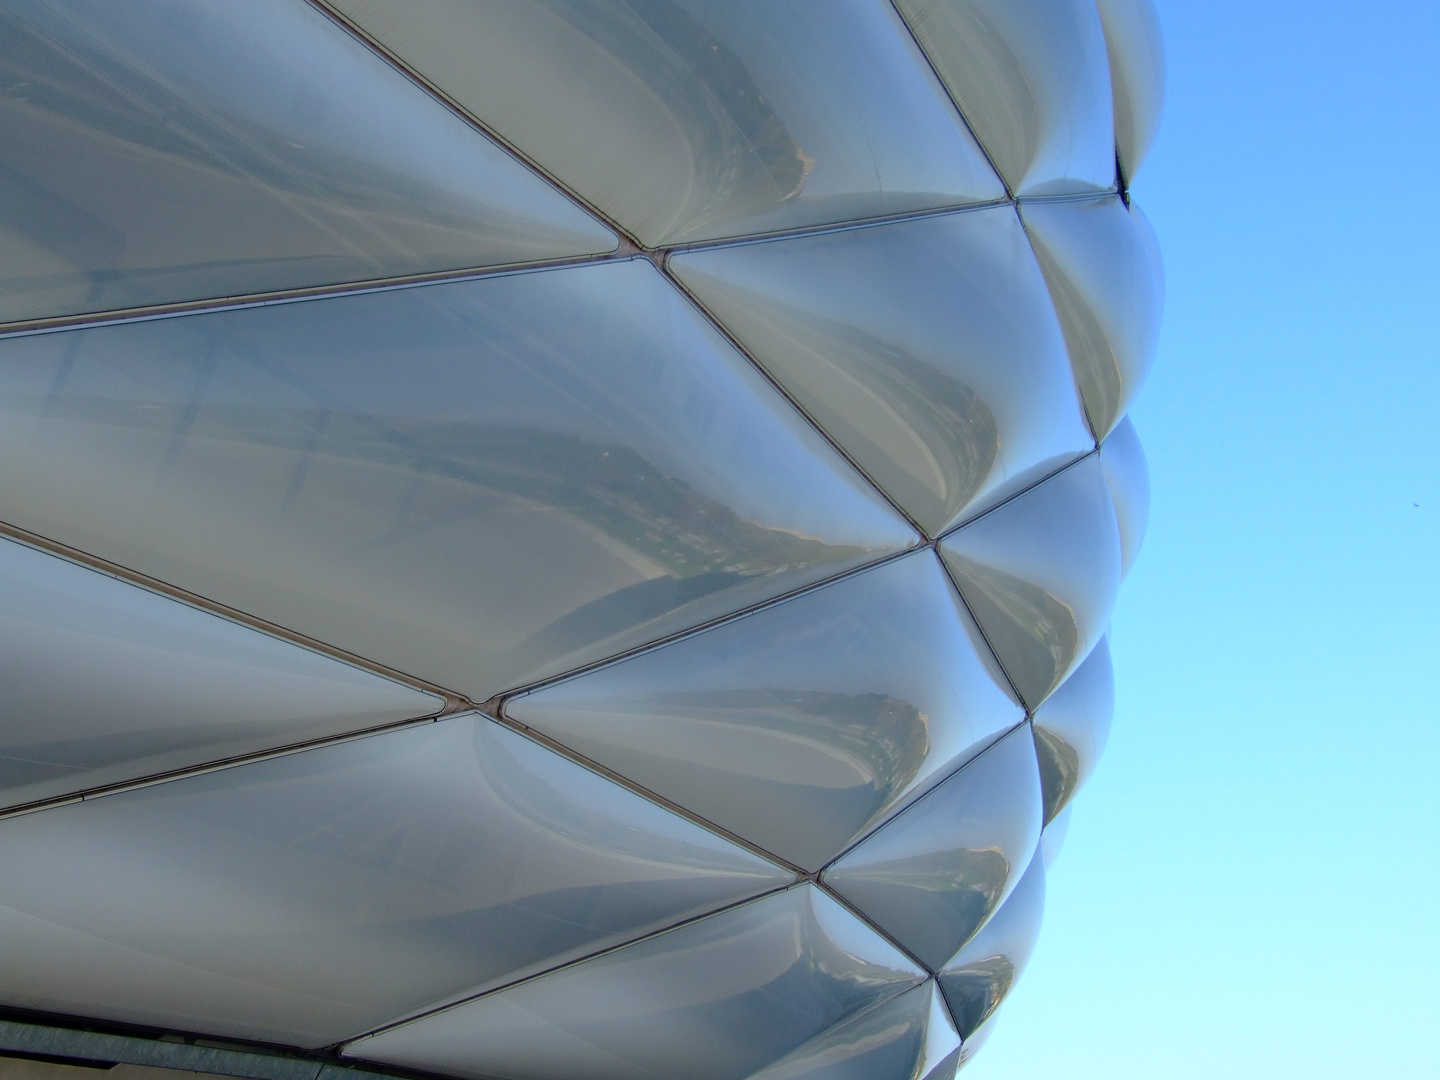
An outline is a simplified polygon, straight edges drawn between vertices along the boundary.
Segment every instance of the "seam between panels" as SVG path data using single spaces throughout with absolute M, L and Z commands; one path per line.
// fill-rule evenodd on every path
M 652 250 L 669 255 L 736 246 L 745 246 L 763 242 L 850 231 L 991 209 L 1012 205 L 1011 199 L 1001 198 L 988 200 L 952 204 L 817 224 L 770 230 L 727 237 L 679 242 Z
M 613 251 L 480 267 L 464 267 L 420 273 L 126 307 L 0 323 L 0 340 L 40 335 L 71 330 L 149 321 L 215 311 L 241 310 L 350 295 L 363 295 L 428 285 L 480 280 L 629 260 L 758 243 L 857 230 L 968 213 L 1010 205 L 1009 199 L 960 204 L 858 219 L 701 241 L 645 250 L 622 235 L 618 246 Z M 1077 196 L 1047 197 L 1045 201 L 1066 201 Z
M 432 724 L 462 714 L 456 711 L 421 716 L 308 740 L 278 746 L 115 782 L 0 809 L 0 821 L 77 803 L 88 802 L 114 795 L 251 764 L 290 756 L 307 751 L 360 740 L 394 731 Z
M 614 251 L 539 260 L 446 270 L 198 299 L 16 321 L 0 324 L 0 339 L 35 335 L 85 327 L 145 321 L 218 310 L 248 309 L 329 297 L 387 291 L 438 283 L 479 279 L 631 259 L 635 253 L 622 242 Z
M 1034 204 L 1049 204 L 1096 201 L 1120 196 L 1121 192 L 1117 185 L 1083 191 L 1018 196 L 1015 201 L 1018 206 Z
M 924 541 L 932 539 L 925 530 L 855 459 L 825 428 L 821 426 L 789 391 L 741 343 L 722 322 L 703 305 L 668 268 L 668 256 L 656 260 L 656 264 L 667 281 L 699 312 L 749 364 L 854 471 Z
M 467 994 L 440 1004 L 428 1004 L 377 1027 L 349 1037 L 326 1048 L 338 1052 L 358 1041 L 520 986 L 653 939 L 662 935 L 805 885 L 808 880 L 799 880 L 788 884 L 771 888 L 629 939 L 492 987 L 478 993 Z M 345 1061 L 364 1062 L 370 1060 L 357 1055 L 344 1057 Z
M 101 557 L 0 520 L 0 536 L 102 573 L 110 577 L 223 618 L 229 621 L 403 685 L 441 698 L 444 705 L 429 716 L 439 717 L 474 708 L 474 704 L 465 696 L 282 626 Z
M 305 0 L 318 12 L 402 73 L 415 84 L 510 155 L 544 182 L 562 193 L 579 207 L 606 225 L 638 249 L 644 250 L 632 234 L 580 194 L 551 174 L 537 162 L 493 129 L 437 84 L 430 80 L 382 42 L 326 0 Z
M 210 1074 L 268 1080 L 342 1080 L 336 1071 L 357 1080 L 370 1076 L 413 1077 L 428 1080 L 455 1080 L 443 1075 L 378 1062 L 375 1069 L 362 1069 L 356 1064 L 340 1059 L 325 1048 L 311 1049 L 288 1044 L 228 1038 L 181 1029 L 149 1026 L 75 1014 L 62 1014 L 0 1006 L 0 1025 L 18 1027 L 43 1036 L 66 1035 L 93 1042 L 89 1045 L 23 1045 L 0 1026 L 0 1052 L 23 1058 L 60 1056 L 77 1063 L 147 1065 L 183 1071 L 199 1069 Z M 124 1046 L 93 1045 L 94 1041 L 120 1040 L 146 1048 L 140 1051 Z M 174 1059 L 177 1052 L 185 1056 L 183 1060 Z
M 921 42 L 914 28 L 894 0 L 889 0 L 889 5 L 924 61 L 926 66 L 947 98 L 988 165 L 1003 187 L 1006 201 L 1015 203 L 1015 195 L 1008 181 L 998 168 L 988 149 L 980 139 L 969 119 L 940 73 L 929 53 Z

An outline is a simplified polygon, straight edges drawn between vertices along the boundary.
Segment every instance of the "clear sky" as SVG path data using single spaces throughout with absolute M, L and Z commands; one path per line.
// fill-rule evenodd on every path
M 1157 145 L 1133 187 L 1166 251 L 1169 301 L 1158 362 L 1132 414 L 1149 458 L 1154 495 L 1147 545 L 1124 588 L 1112 625 L 1118 706 L 1107 756 L 1076 803 L 1069 840 L 1051 875 L 1045 929 L 1031 965 L 965 1080 L 1440 1078 L 1440 345 L 1440 5 L 1433 0 L 1159 0 L 1170 68 L 1166 115 Z

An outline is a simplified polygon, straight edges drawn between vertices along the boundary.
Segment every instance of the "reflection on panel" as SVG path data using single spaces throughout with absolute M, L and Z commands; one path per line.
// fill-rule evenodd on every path
M 754 1075 L 752 1080 L 952 1080 L 959 1055 L 960 1041 L 935 981 L 929 981 L 827 1030 L 771 1066 Z
M 1114 679 L 1108 641 L 1103 636 L 1086 659 L 1034 714 L 1035 740 L 1044 795 L 1045 819 L 1048 823 L 1065 807 L 1093 772 L 1108 738 L 1114 706 Z
M 902 802 L 946 775 L 995 736 L 1024 717 L 933 553 L 923 551 L 665 647 L 507 702 L 506 714 L 792 863 L 813 872 Z
M 471 1077 L 501 1076 L 521 1080 L 585 1077 L 594 1080 L 651 1080 L 675 1076 L 696 1080 L 741 1080 L 779 1059 L 843 1019 L 921 982 L 923 973 L 821 891 L 808 883 L 350 1044 L 346 1055 L 407 1067 Z
M 825 884 L 858 908 L 932 970 L 937 970 L 974 934 L 1008 894 L 1039 841 L 1042 811 L 1040 782 L 1030 727 L 1022 725 L 835 863 L 824 874 Z
M 1047 824 L 1042 833 L 1041 840 L 1041 849 L 1046 873 L 1048 874 L 1062 850 L 1068 836 L 1073 810 L 1073 805 L 1068 805 Z
M 986 1021 L 967 1038 L 963 1042 L 958 1058 L 957 1071 L 964 1068 L 983 1048 L 993 1031 L 1000 1011 L 996 1009 Z
M 1117 196 L 1090 201 L 1024 204 L 1021 213 L 1050 288 L 1068 344 L 1076 377 L 1096 439 L 1104 440 L 1128 408 L 1148 372 L 1156 348 L 1164 294 L 1163 269 L 1156 237 L 1137 205 L 1126 206 Z
M 946 537 L 940 549 L 968 605 L 1025 703 L 1034 710 L 1089 652 L 1106 627 L 1121 577 L 1120 543 L 1114 508 L 1097 454 L 1093 455 Z
M 494 0 L 413 0 L 400 6 L 383 0 L 331 0 L 335 6 L 513 145 L 651 247 L 995 199 L 1005 193 L 888 2 L 831 0 L 821 6 L 799 0 Z
M 1157 131 L 1162 111 L 1165 79 L 1165 57 L 1159 19 L 1152 0 L 1097 0 L 1110 62 L 1117 157 L 1126 179 L 1132 178 L 1142 164 Z
M 507 688 L 592 661 L 801 586 L 914 543 L 914 535 L 882 500 L 646 262 L 635 260 L 0 340 L 0 518 L 482 701 Z
M 1123 573 L 1128 574 L 1142 546 L 1148 523 L 1150 500 L 1150 484 L 1147 464 L 1143 450 L 1131 420 L 1126 416 L 1114 429 L 1101 447 L 1100 458 L 1107 482 L 1114 500 L 1121 541 Z
M 440 711 L 442 700 L 32 548 L 0 538 L 0 806 L 10 806 L 285 745 L 373 727 Z
M 1113 188 L 1116 178 L 1109 67 L 1104 36 L 1093 0 L 897 0 L 897 5 L 1009 187 L 1018 195 L 1043 195 Z
M 932 535 L 1093 447 L 1078 402 L 1063 339 L 1042 277 L 1013 209 L 1002 207 L 875 227 L 677 254 L 668 262 L 673 272 L 879 484 Z
M 310 1046 L 330 1044 L 428 1005 L 576 957 L 785 884 L 788 874 L 483 717 L 469 715 L 63 806 L 0 822 L 0 999 L 5 1005 Z
M 614 235 L 315 10 L 292 0 L 253 0 L 243 5 L 187 0 L 14 0 L 0 14 L 0 162 L 0 322 L 614 250 Z
M 1043 853 L 1037 851 L 1011 895 L 981 931 L 946 965 L 939 978 L 953 1018 L 962 1038 L 968 1040 L 990 1017 L 1021 976 L 1038 938 L 1043 914 L 1045 894 L 1045 867 Z

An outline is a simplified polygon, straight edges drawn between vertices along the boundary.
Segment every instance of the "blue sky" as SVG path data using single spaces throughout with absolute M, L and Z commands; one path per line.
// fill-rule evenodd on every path
M 1440 1076 L 1440 779 L 1440 269 L 1440 152 L 1440 6 L 1430 0 L 1353 3 L 1262 0 L 1159 0 L 1170 68 L 1166 115 L 1156 148 L 1133 187 L 1166 252 L 1169 302 L 1158 363 L 1132 414 L 1149 457 L 1154 493 L 1149 538 L 1117 606 L 1112 633 L 1118 688 L 1115 727 L 1101 768 L 1077 802 L 1067 847 L 1051 874 L 1045 930 L 1031 965 L 965 1080 L 1385 1077 Z

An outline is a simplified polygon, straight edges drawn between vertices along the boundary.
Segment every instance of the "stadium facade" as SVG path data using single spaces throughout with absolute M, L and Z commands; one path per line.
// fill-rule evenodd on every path
M 1164 287 L 1155 239 L 1128 192 L 1158 123 L 1163 77 L 1158 28 L 1149 0 L 2 0 L 0 10 L 0 1046 L 0 1071 L 115 1062 L 274 1080 L 336 1080 L 369 1073 L 519 1080 L 945 1080 L 979 1048 L 1037 941 L 1047 868 L 1108 733 L 1113 690 L 1106 626 L 1146 527 L 1148 474 L 1127 410 L 1152 361 Z

